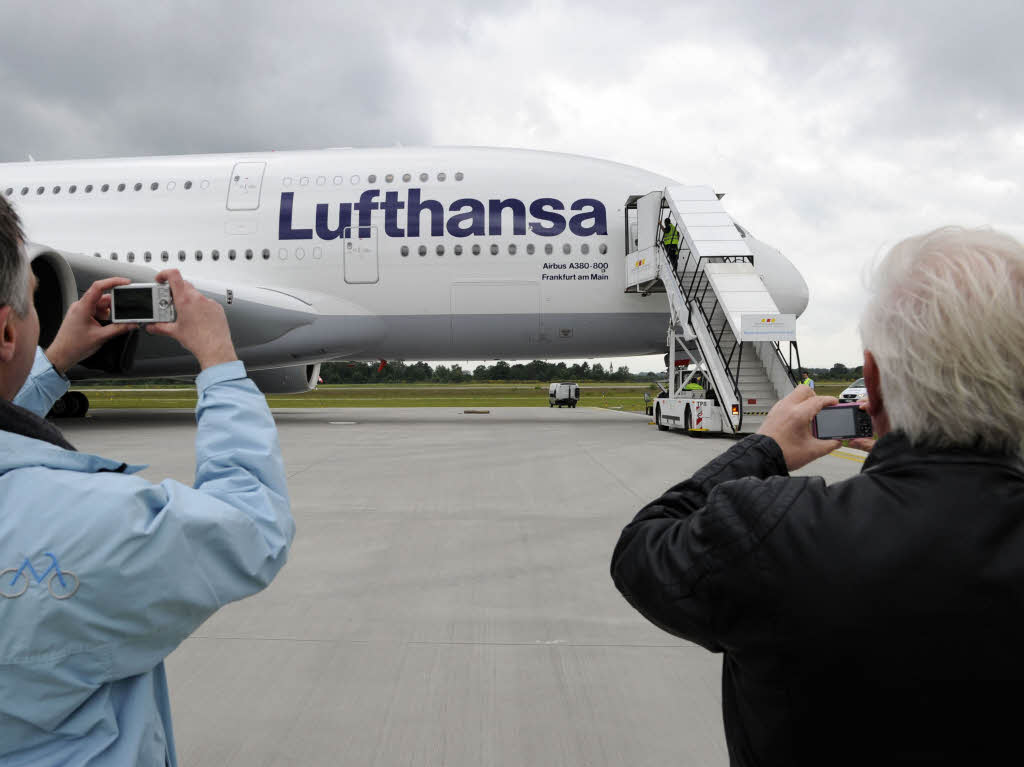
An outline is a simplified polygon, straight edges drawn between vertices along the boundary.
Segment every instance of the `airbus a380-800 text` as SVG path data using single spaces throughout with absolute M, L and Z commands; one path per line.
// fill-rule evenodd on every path
M 676 183 L 663 175 L 603 160 L 538 151 L 476 148 L 355 149 L 0 164 L 0 188 L 22 216 L 39 288 L 36 298 L 44 347 L 53 336 L 66 309 L 95 279 L 117 275 L 148 283 L 162 268 L 175 267 L 200 289 L 224 305 L 239 354 L 264 392 L 302 391 L 315 386 L 320 361 L 395 359 L 548 359 L 664 353 L 668 307 L 664 295 L 624 293 L 626 255 L 632 248 L 628 201 Z M 195 361 L 170 339 L 139 334 L 69 372 L 71 378 L 177 376 L 196 372 Z M 807 286 L 790 261 L 740 228 L 755 255 L 757 270 L 781 311 L 799 315 L 807 305 Z

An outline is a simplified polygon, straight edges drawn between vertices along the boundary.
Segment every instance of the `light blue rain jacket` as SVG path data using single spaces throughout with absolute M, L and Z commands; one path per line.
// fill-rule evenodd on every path
M 197 465 L 194 488 L 169 479 L 157 485 L 130 474 L 144 467 L 126 467 L 119 461 L 68 451 L 39 440 L 0 430 L 0 572 L 0 611 L 0 762 L 4 767 L 62 765 L 176 765 L 164 658 L 221 606 L 262 590 L 283 566 L 294 532 L 276 427 L 264 399 L 237 361 L 209 368 L 197 377 Z M 43 415 L 68 386 L 39 351 L 32 372 L 14 403 Z

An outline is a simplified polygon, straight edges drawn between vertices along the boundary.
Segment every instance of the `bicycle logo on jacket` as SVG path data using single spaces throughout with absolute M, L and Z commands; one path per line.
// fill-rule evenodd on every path
M 45 556 L 49 557 L 52 561 L 48 568 L 40 575 L 33 566 L 29 558 L 25 559 L 20 568 L 8 568 L 0 572 L 0 596 L 10 599 L 19 597 L 27 591 L 30 585 L 29 572 L 37 584 L 41 584 L 48 574 L 52 571 L 53 573 L 47 582 L 47 587 L 52 597 L 59 600 L 68 599 L 76 593 L 80 585 L 78 577 L 72 572 L 61 570 L 57 557 L 49 552 L 45 552 Z

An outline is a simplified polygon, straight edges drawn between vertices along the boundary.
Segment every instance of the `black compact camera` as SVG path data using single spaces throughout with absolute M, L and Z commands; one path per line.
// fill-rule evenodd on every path
M 868 413 L 860 409 L 860 402 L 825 407 L 815 416 L 812 422 L 812 432 L 817 439 L 847 439 L 861 437 L 873 437 L 873 428 L 871 418 Z
M 177 317 L 169 284 L 161 283 L 138 283 L 113 288 L 111 292 L 111 323 L 140 323 L 174 322 Z

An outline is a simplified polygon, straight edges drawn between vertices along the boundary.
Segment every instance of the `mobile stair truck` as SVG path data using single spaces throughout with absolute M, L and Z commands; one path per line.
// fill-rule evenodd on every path
M 676 428 L 691 432 L 749 433 L 756 431 L 771 406 L 794 389 L 800 364 L 795 334 L 795 314 L 781 314 L 755 268 L 754 255 L 745 240 L 746 234 L 725 211 L 718 196 L 710 187 L 675 185 L 645 195 L 630 197 L 626 205 L 626 292 L 645 296 L 665 292 L 671 313 L 667 333 L 669 375 L 667 395 L 654 400 L 652 417 L 660 430 Z M 673 267 L 661 242 L 659 224 L 667 215 L 680 233 L 677 268 Z M 703 388 L 685 387 L 699 372 Z

